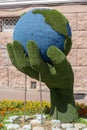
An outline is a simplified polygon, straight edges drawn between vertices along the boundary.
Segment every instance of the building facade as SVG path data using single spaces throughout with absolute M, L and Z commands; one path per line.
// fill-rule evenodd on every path
M 74 72 L 74 91 L 77 92 L 87 92 L 87 5 L 85 4 L 62 4 L 64 5 L 58 4 L 54 4 L 56 5 L 45 5 L 45 7 L 50 7 L 54 9 L 56 9 L 62 12 L 68 19 L 70 23 L 72 30 L 72 42 L 73 40 L 72 48 L 67 58 L 71 64 Z M 36 5 L 32 5 L 25 7 L 21 7 L 5 9 L 0 9 L 0 88 L 7 89 L 24 89 L 24 88 L 26 84 L 27 90 L 34 89 L 39 89 L 39 83 L 38 81 L 27 76 L 26 76 L 20 72 L 12 65 L 7 52 L 7 48 L 6 47 L 7 43 L 12 42 L 13 29 L 17 21 L 22 14 L 30 10 L 31 8 L 36 7 L 38 6 Z M 48 90 L 45 84 L 43 82 L 42 84 L 42 88 Z M 42 7 L 44 6 L 42 5 L 37 5 Z

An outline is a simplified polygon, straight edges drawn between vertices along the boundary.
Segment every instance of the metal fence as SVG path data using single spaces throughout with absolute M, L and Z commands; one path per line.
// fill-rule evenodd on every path
M 0 18 L 0 32 L 2 32 L 13 31 L 14 28 L 17 21 L 18 21 L 19 17 L 3 17 L 5 18 Z

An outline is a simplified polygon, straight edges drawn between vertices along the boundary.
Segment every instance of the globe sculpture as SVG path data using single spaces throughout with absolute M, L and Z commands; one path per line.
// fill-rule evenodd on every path
M 50 62 L 50 60 L 47 56 L 47 51 L 50 46 L 55 46 L 59 48 L 60 50 L 64 52 L 64 48 L 65 34 L 64 36 L 62 32 L 61 34 L 61 30 L 60 28 L 55 26 L 54 23 L 51 23 L 50 18 L 46 16 L 48 12 L 50 13 L 52 12 L 52 10 L 48 10 L 44 9 L 46 10 L 40 10 L 41 12 L 42 13 L 38 12 L 37 15 L 35 10 L 32 10 L 28 12 L 20 18 L 15 27 L 13 37 L 14 40 L 20 41 L 20 42 L 23 46 L 27 54 L 27 49 L 26 45 L 29 40 L 33 40 L 37 45 L 39 49 L 40 53 L 42 57 L 46 62 Z M 59 22 L 60 18 L 58 18 L 58 26 L 62 27 L 63 29 L 63 25 L 64 27 L 64 31 L 66 28 L 66 30 L 68 37 L 71 37 L 71 30 L 69 24 L 68 25 L 67 21 L 63 21 L 64 22 L 60 23 L 61 22 L 60 20 Z M 55 21 L 55 20 L 53 17 L 52 19 Z M 62 19 L 61 20 L 64 18 L 62 16 Z M 51 14 L 49 14 L 51 15 L 53 14 Z M 64 25 L 62 24 L 66 24 Z M 55 30 L 56 29 L 58 30 Z
M 51 109 L 50 114 L 53 120 L 54 119 L 58 119 L 62 121 L 60 122 L 69 122 L 76 121 L 78 118 L 78 114 L 76 109 L 75 102 L 73 94 L 73 90 L 74 76 L 72 68 L 66 57 L 68 54 L 70 50 L 72 45 L 71 36 L 71 29 L 69 23 L 67 19 L 63 14 L 58 11 L 53 9 L 41 8 L 34 8 L 28 12 L 23 15 L 18 21 L 15 27 L 13 35 L 13 43 L 8 43 L 7 46 L 8 53 L 13 65 L 19 70 L 25 74 L 29 76 L 38 80 L 39 80 L 39 73 L 41 74 L 42 80 L 48 87 L 50 91 L 51 103 Z

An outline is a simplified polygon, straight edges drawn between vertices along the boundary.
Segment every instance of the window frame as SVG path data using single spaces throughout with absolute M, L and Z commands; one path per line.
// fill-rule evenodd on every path
M 37 87 L 37 82 L 35 81 L 31 81 L 30 89 L 31 88 L 32 89 L 36 89 Z

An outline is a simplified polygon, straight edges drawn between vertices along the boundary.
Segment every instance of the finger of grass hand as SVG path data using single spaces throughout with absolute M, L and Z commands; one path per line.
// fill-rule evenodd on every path
M 69 51 L 71 50 L 72 42 L 70 38 L 66 38 L 65 42 L 64 43 L 64 54 L 67 55 L 68 55 Z
M 13 44 L 13 49 L 16 61 L 18 66 L 22 68 L 26 66 L 29 66 L 29 61 L 27 56 L 25 52 L 23 47 L 20 42 L 16 41 L 14 41 Z
M 37 46 L 33 41 L 29 41 L 27 45 L 28 53 L 30 61 L 31 66 L 36 70 L 39 71 L 43 71 L 43 66 L 45 70 L 46 66 L 47 67 L 45 63 L 41 57 L 39 50 Z
M 47 54 L 48 56 L 51 60 L 54 66 L 57 66 L 63 64 L 66 60 L 66 58 L 62 51 L 57 48 L 58 47 L 52 46 L 48 49 Z
M 12 45 L 13 44 L 9 43 L 7 45 L 7 50 L 11 61 L 13 65 L 17 67 L 17 65 L 14 54 Z

